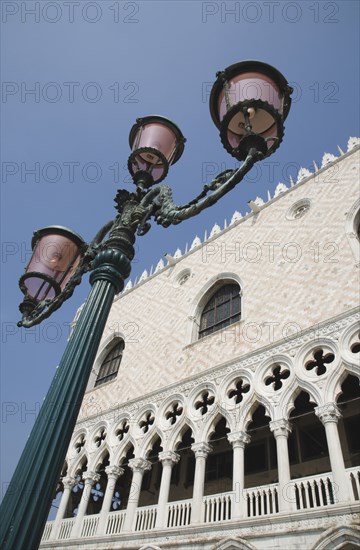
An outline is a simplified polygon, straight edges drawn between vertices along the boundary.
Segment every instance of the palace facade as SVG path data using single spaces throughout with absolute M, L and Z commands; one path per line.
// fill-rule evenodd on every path
M 359 547 L 360 459 L 359 423 L 360 415 L 359 365 L 360 351 L 359 278 L 360 256 L 359 139 L 350 138 L 346 154 L 324 155 L 321 167 L 300 170 L 296 183 L 278 184 L 274 196 L 250 202 L 251 211 L 243 216 L 237 211 L 226 228 L 215 225 L 206 241 L 196 237 L 189 249 L 160 261 L 153 273 L 144 272 L 136 284 L 129 282 L 122 293 L 115 299 L 71 442 L 58 489 L 56 519 L 47 523 L 41 545 L 42 549 L 221 550 L 289 550 L 348 550 Z

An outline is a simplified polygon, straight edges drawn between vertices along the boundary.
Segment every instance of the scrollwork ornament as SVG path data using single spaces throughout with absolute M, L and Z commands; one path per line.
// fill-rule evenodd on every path
M 92 271 L 90 282 L 97 280 L 99 273 L 94 274 L 95 261 L 98 255 L 107 249 L 113 249 L 124 255 L 130 262 L 135 254 L 133 246 L 135 241 L 135 235 L 142 236 L 146 234 L 150 228 L 150 219 L 154 218 L 157 224 L 167 227 L 171 225 L 176 225 L 198 214 L 205 209 L 216 203 L 219 199 L 235 187 L 252 167 L 255 162 L 263 158 L 263 154 L 252 147 L 241 167 L 235 170 L 227 170 L 218 175 L 214 180 L 204 186 L 203 190 L 195 199 L 181 206 L 174 204 L 171 187 L 162 184 L 148 190 L 138 181 L 134 194 L 122 189 L 118 190 L 115 199 L 116 207 L 118 214 L 114 220 L 104 225 L 89 245 L 85 245 L 82 258 L 79 265 L 63 290 L 53 300 L 44 300 L 36 304 L 26 295 L 27 289 L 22 289 L 25 293 L 25 298 L 21 308 L 24 318 L 19 322 L 19 326 L 30 327 L 39 323 L 62 305 L 73 293 L 75 288 L 81 281 L 83 275 L 88 271 Z M 118 293 L 123 287 L 123 274 L 119 277 L 113 273 L 110 267 L 101 267 L 105 279 L 115 285 Z M 105 240 L 105 235 L 110 232 L 109 237 Z

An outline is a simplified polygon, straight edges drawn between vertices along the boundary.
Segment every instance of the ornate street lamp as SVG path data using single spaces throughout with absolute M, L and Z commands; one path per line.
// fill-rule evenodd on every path
M 35 233 L 32 244 L 33 253 L 24 275 L 20 279 L 20 287 L 25 296 L 20 308 L 23 317 L 18 326 L 30 327 L 42 321 L 70 297 L 85 272 L 89 271 L 92 288 L 69 340 L 68 344 L 2 503 L 0 527 L 0 545 L 3 550 L 32 550 L 38 547 L 81 404 L 114 296 L 121 291 L 130 273 L 136 235 L 143 235 L 149 230 L 151 218 L 164 227 L 176 224 L 195 215 L 215 203 L 239 183 L 256 162 L 272 154 L 280 144 L 283 134 L 283 123 L 289 111 L 291 89 L 282 75 L 274 68 L 259 62 L 249 61 L 233 65 L 218 74 L 210 96 L 211 115 L 220 132 L 221 140 L 228 152 L 236 158 L 244 161 L 238 169 L 225 171 L 204 187 L 201 193 L 187 204 L 179 206 L 174 203 L 171 188 L 159 183 L 166 177 L 169 167 L 180 159 L 184 149 L 185 139 L 177 126 L 166 118 L 154 116 L 139 119 L 131 129 L 129 138 L 131 150 L 128 166 L 135 185 L 135 191 L 118 190 L 115 200 L 117 212 L 115 219 L 104 225 L 90 244 L 86 244 L 79 235 L 59 226 L 48 227 Z

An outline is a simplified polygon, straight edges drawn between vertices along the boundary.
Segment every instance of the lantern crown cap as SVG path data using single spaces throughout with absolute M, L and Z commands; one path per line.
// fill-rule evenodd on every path
M 61 235 L 68 238 L 80 247 L 82 247 L 85 243 L 84 239 L 77 233 L 68 228 L 64 226 L 57 225 L 47 226 L 41 229 L 34 231 L 32 239 L 32 247 L 33 249 L 40 238 L 46 235 L 52 234 L 56 234 Z

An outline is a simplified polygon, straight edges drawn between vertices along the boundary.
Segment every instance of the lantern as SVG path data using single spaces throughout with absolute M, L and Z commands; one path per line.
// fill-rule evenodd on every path
M 52 226 L 41 229 L 35 232 L 32 241 L 32 255 L 24 275 L 20 279 L 19 285 L 25 296 L 24 306 L 19 309 L 31 309 L 38 303 L 45 300 L 50 300 L 56 297 L 62 291 L 73 274 L 80 261 L 82 252 L 85 244 L 82 238 L 77 234 L 66 228 L 59 226 Z M 29 304 L 33 306 L 29 308 Z
M 146 183 L 146 187 L 163 180 L 166 176 L 170 165 L 175 163 L 182 155 L 184 148 L 185 139 L 180 130 L 172 121 L 160 116 L 148 116 L 148 117 L 137 119 L 136 124 L 132 127 L 129 137 L 129 141 L 132 152 L 129 158 L 128 165 L 129 170 L 136 184 L 141 177 Z
M 210 110 L 214 123 L 220 130 L 220 136 L 225 149 L 233 156 L 239 160 L 244 160 L 252 147 L 261 152 L 266 156 L 270 156 L 280 144 L 284 133 L 283 123 L 288 114 L 291 103 L 290 95 L 292 90 L 283 75 L 273 67 L 267 64 L 256 61 L 245 61 L 233 65 L 218 74 L 210 95 Z

